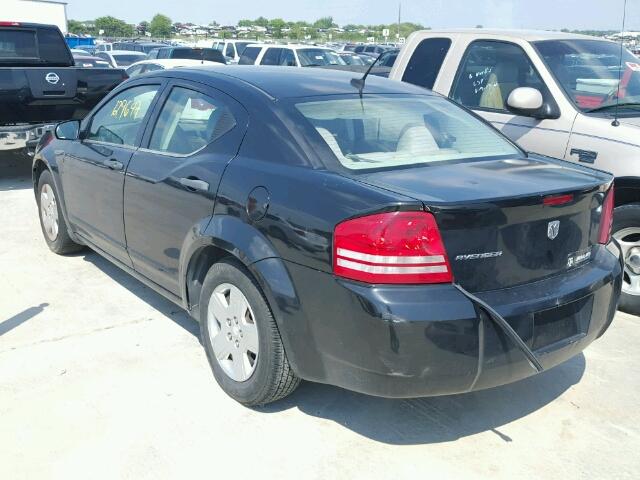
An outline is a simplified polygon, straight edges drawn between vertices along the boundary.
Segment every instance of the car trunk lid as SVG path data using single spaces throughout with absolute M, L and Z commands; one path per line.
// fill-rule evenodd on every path
M 453 163 L 416 169 L 382 171 L 366 175 L 363 181 L 385 188 L 397 191 L 422 201 L 426 209 L 435 215 L 451 265 L 455 281 L 468 290 L 474 292 L 505 288 L 539 280 L 585 264 L 593 254 L 592 249 L 598 242 L 601 206 L 604 198 L 604 192 L 611 180 L 610 175 L 562 162 L 532 157 L 524 159 L 506 159 Z

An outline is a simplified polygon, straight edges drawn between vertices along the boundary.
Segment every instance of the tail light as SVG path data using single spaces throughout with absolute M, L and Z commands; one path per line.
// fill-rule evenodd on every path
M 606 244 L 610 241 L 613 219 L 614 197 L 614 187 L 613 183 L 605 196 L 602 206 L 599 234 L 599 244 Z
M 334 230 L 333 263 L 334 273 L 338 276 L 369 283 L 404 284 L 447 283 L 453 281 L 451 269 L 438 227 L 432 214 L 424 212 L 391 212 L 356 218 L 338 224 Z
M 8 21 L 0 21 L 0 26 L 20 26 L 21 24 L 20 22 Z

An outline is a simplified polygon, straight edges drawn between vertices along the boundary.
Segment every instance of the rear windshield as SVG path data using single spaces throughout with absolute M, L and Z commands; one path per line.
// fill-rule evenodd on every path
M 357 97 L 303 102 L 295 105 L 333 152 L 342 166 L 352 170 L 386 168 L 427 164 L 453 160 L 522 155 L 520 151 L 497 132 L 475 117 L 446 99 L 433 96 L 384 96 L 364 95 L 362 99 Z
M 146 56 L 139 54 L 114 54 L 113 56 L 117 62 L 118 66 L 127 66 L 139 61 L 143 60 Z
M 10 29 L 0 28 L 0 62 L 4 63 L 11 62 L 18 60 L 24 60 L 58 66 L 68 66 L 73 64 L 72 60 L 65 42 L 58 29 L 48 28 L 20 29 Z
M 345 61 L 341 59 L 339 55 L 334 51 L 322 49 L 300 49 L 297 51 L 301 66 L 305 67 L 310 66 L 344 65 L 346 65 Z
M 189 59 L 210 61 L 222 63 L 226 63 L 224 57 L 220 51 L 208 48 L 206 49 L 180 48 L 175 48 L 171 54 L 171 58 L 176 59 Z

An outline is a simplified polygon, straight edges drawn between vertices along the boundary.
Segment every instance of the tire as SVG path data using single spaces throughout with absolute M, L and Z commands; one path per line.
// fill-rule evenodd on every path
M 624 239 L 624 243 L 636 243 L 640 248 L 640 204 L 628 204 L 616 208 L 614 211 L 612 234 L 619 242 Z M 623 288 L 618 309 L 624 312 L 636 315 L 640 315 L 640 290 L 632 287 L 629 274 L 633 274 L 629 267 L 630 265 L 629 261 L 630 255 L 625 254 L 625 270 L 623 282 Z M 637 229 L 639 233 L 633 233 L 633 229 Z M 622 252 L 629 250 L 625 246 Z
M 203 284 L 200 299 L 200 325 L 201 339 L 216 381 L 228 395 L 246 406 L 263 405 L 283 398 L 292 393 L 300 383 L 300 379 L 294 374 L 288 361 L 277 326 L 270 309 L 258 285 L 244 266 L 234 259 L 227 258 L 213 265 L 207 274 Z M 247 302 L 243 305 L 238 290 Z
M 40 223 L 44 238 L 48 246 L 54 253 L 62 255 L 77 252 L 85 247 L 76 243 L 69 237 L 67 226 L 63 216 L 58 198 L 58 193 L 54 184 L 51 173 L 47 170 L 43 171 L 38 180 L 38 188 L 36 197 L 38 208 Z M 55 227 L 51 226 L 55 223 Z

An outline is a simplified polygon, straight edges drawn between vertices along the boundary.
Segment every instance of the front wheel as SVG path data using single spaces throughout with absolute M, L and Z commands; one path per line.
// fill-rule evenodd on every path
M 622 291 L 619 307 L 619 310 L 636 315 L 640 315 L 640 204 L 628 204 L 616 208 L 614 212 L 614 218 L 612 232 L 613 236 L 618 242 L 621 248 L 624 260 L 624 269 Z
M 239 402 L 248 406 L 261 405 L 275 401 L 292 393 L 301 382 L 293 372 L 287 358 L 276 323 L 259 287 L 245 267 L 234 259 L 227 259 L 213 265 L 206 276 L 201 292 L 200 311 L 201 338 L 216 381 L 227 394 Z

